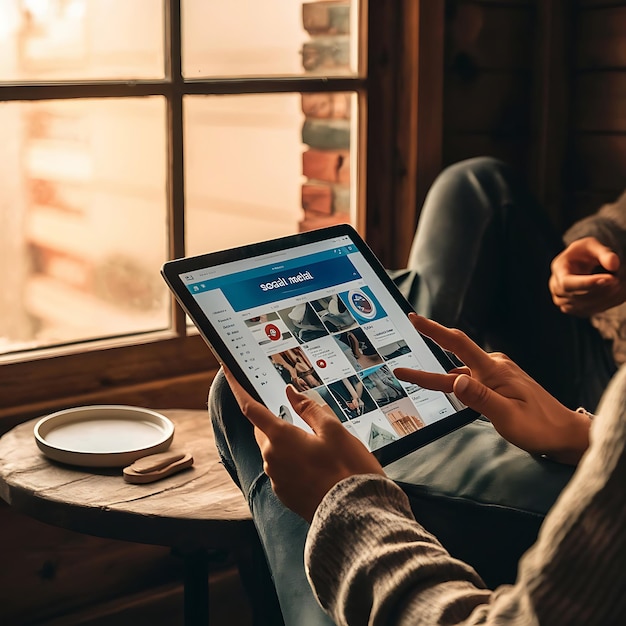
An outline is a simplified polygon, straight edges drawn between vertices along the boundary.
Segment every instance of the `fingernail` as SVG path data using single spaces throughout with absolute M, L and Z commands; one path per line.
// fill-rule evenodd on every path
M 457 377 L 454 384 L 455 391 L 460 392 L 464 391 L 467 387 L 469 383 L 469 378 L 466 374 L 462 374 Z
M 301 391 L 298 390 L 294 385 L 290 383 L 290 384 L 286 385 L 291 389 L 292 393 L 303 396 L 308 397 L 308 396 Z

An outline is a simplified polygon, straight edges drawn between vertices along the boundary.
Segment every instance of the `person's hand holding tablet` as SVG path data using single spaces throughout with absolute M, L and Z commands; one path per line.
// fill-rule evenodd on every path
M 336 420 L 363 443 L 384 466 L 474 420 L 479 415 L 459 401 L 453 394 L 429 391 L 412 384 L 401 384 L 391 373 L 396 367 L 415 368 L 443 373 L 455 366 L 442 349 L 415 331 L 406 315 L 412 308 L 362 238 L 351 226 L 344 224 L 249 245 L 170 261 L 162 266 L 163 277 L 216 356 L 247 391 L 277 416 L 289 402 L 285 388 L 287 382 L 333 412 Z M 352 351 L 346 350 L 345 333 L 329 320 L 330 301 L 345 313 L 353 336 Z M 308 422 L 294 415 L 293 424 L 310 433 Z
M 460 400 L 489 418 L 500 433 L 513 444 L 534 454 L 544 454 L 557 461 L 576 464 L 588 446 L 589 418 L 562 405 L 506 356 L 499 353 L 487 354 L 461 331 L 447 328 L 417 315 L 409 314 L 415 328 L 458 356 L 468 365 L 446 374 L 399 368 L 395 372 L 398 377 L 426 388 L 455 393 Z M 362 442 L 343 427 L 333 412 L 289 386 L 287 396 L 293 408 L 312 429 L 311 433 L 281 420 L 248 393 L 225 367 L 226 377 L 243 413 L 255 428 L 255 434 L 264 462 L 264 469 L 278 498 L 288 507 L 308 521 L 312 520 L 318 506 L 328 491 L 341 480 L 357 474 L 385 474 L 382 466 Z
M 278 498 L 289 508 L 310 522 L 318 506 L 328 491 L 341 480 L 356 474 L 384 474 L 383 468 L 375 457 L 359 439 L 346 430 L 333 412 L 317 403 L 290 385 L 287 389 L 287 396 L 293 408 L 312 429 L 312 434 L 277 417 L 262 404 L 256 400 L 238 383 L 229 370 L 225 367 L 225 375 L 242 412 L 255 427 L 255 436 L 264 460 L 264 469 Z

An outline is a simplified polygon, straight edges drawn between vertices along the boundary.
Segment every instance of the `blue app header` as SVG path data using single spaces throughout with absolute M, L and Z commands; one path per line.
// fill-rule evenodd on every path
M 220 289 L 236 311 L 247 309 L 351 281 L 362 278 L 349 258 L 350 255 L 357 253 L 356 246 L 348 245 L 330 249 L 293 259 L 286 259 L 278 263 L 259 266 L 214 278 L 209 278 L 187 285 L 187 289 L 196 296 L 203 292 Z
M 333 286 L 339 284 L 360 279 L 360 275 L 347 257 L 339 257 L 281 270 L 240 281 L 221 285 L 221 289 L 235 311 L 251 308 Z

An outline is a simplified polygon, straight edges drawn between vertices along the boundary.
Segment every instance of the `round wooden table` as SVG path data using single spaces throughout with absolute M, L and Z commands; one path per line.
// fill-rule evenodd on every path
M 17 426 L 0 438 L 0 497 L 20 512 L 44 522 L 75 531 L 105 538 L 167 546 L 183 557 L 185 568 L 185 624 L 208 624 L 208 563 L 211 553 L 230 550 L 238 563 L 243 583 L 248 591 L 256 623 L 263 623 L 263 608 L 269 582 L 255 528 L 245 499 L 219 461 L 210 421 L 206 411 L 180 410 L 160 410 L 175 423 L 175 434 L 171 449 L 189 452 L 194 456 L 194 467 L 153 483 L 132 485 L 124 481 L 121 469 L 80 468 L 51 461 L 40 452 L 33 435 L 34 420 Z

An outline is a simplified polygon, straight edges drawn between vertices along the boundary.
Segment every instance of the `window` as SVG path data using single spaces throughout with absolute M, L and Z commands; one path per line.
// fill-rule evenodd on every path
M 227 3 L 185 0 L 0 0 L 0 119 L 4 183 L 0 192 L 0 269 L 5 282 L 0 298 L 1 419 L 5 425 L 55 406 L 117 397 L 117 389 L 151 390 L 159 380 L 182 378 L 216 367 L 205 345 L 187 326 L 183 312 L 173 304 L 157 272 L 164 260 L 348 220 L 361 229 L 393 218 L 394 134 L 402 120 L 394 115 L 398 28 L 407 39 L 417 20 L 404 21 L 399 7 L 368 6 L 364 0 L 298 2 L 233 0 Z M 384 225 L 373 238 L 383 252 L 395 229 Z M 393 127 L 372 122 L 372 111 L 380 113 L 387 102 Z

